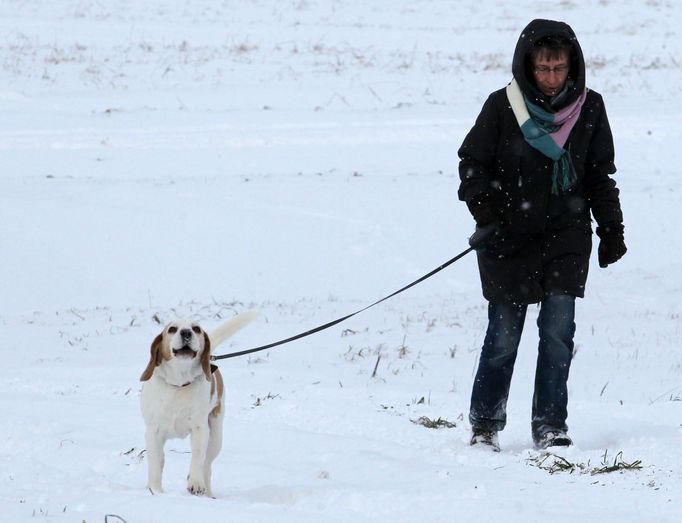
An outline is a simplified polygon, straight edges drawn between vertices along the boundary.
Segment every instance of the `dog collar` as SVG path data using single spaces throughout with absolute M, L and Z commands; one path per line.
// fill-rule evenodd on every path
M 166 380 L 164 380 L 167 384 L 177 388 L 183 388 L 187 387 L 195 382 L 198 378 L 198 377 L 195 378 L 187 382 L 180 384 L 178 384 L 172 383 Z

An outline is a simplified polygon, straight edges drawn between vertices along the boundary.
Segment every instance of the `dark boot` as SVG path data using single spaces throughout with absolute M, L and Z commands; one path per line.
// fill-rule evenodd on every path
M 567 447 L 572 445 L 572 440 L 564 430 L 548 430 L 540 434 L 534 433 L 533 436 L 534 444 L 537 449 L 546 449 L 550 447 Z
M 476 446 L 489 447 L 492 451 L 496 452 L 500 452 L 500 448 L 498 439 L 498 435 L 497 431 L 489 431 L 477 429 L 472 429 L 472 436 L 470 442 L 470 446 Z

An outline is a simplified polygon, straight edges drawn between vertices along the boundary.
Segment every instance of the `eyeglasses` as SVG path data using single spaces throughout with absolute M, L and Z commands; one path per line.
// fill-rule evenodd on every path
M 558 76 L 562 76 L 568 73 L 569 69 L 569 65 L 560 65 L 553 68 L 544 65 L 534 66 L 534 72 L 539 75 L 545 76 L 550 74 L 552 72 Z

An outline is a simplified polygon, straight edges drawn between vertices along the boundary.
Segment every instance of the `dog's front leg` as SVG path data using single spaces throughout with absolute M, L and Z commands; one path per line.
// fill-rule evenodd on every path
M 206 458 L 209 434 L 209 429 L 207 421 L 205 424 L 195 426 L 191 433 L 191 448 L 192 454 L 187 487 L 189 492 L 195 495 L 202 495 L 206 493 L 207 489 L 204 474 L 204 465 Z
M 155 492 L 163 492 L 162 485 L 162 476 L 164 465 L 164 450 L 165 440 L 156 429 L 148 428 L 145 435 L 147 451 L 148 469 L 148 488 Z
M 222 413 L 215 417 L 212 414 L 209 418 L 209 434 L 206 457 L 204 467 L 204 474 L 206 485 L 206 491 L 207 495 L 212 496 L 211 488 L 212 468 L 212 464 L 215 459 L 221 450 L 223 436 Z

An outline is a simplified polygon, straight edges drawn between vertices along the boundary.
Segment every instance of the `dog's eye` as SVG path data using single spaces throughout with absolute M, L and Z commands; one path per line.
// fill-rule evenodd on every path
M 198 326 L 193 326 L 192 329 L 196 334 L 201 334 L 201 328 Z
M 176 326 L 172 326 L 168 328 L 168 333 L 173 334 L 177 332 L 178 328 Z

